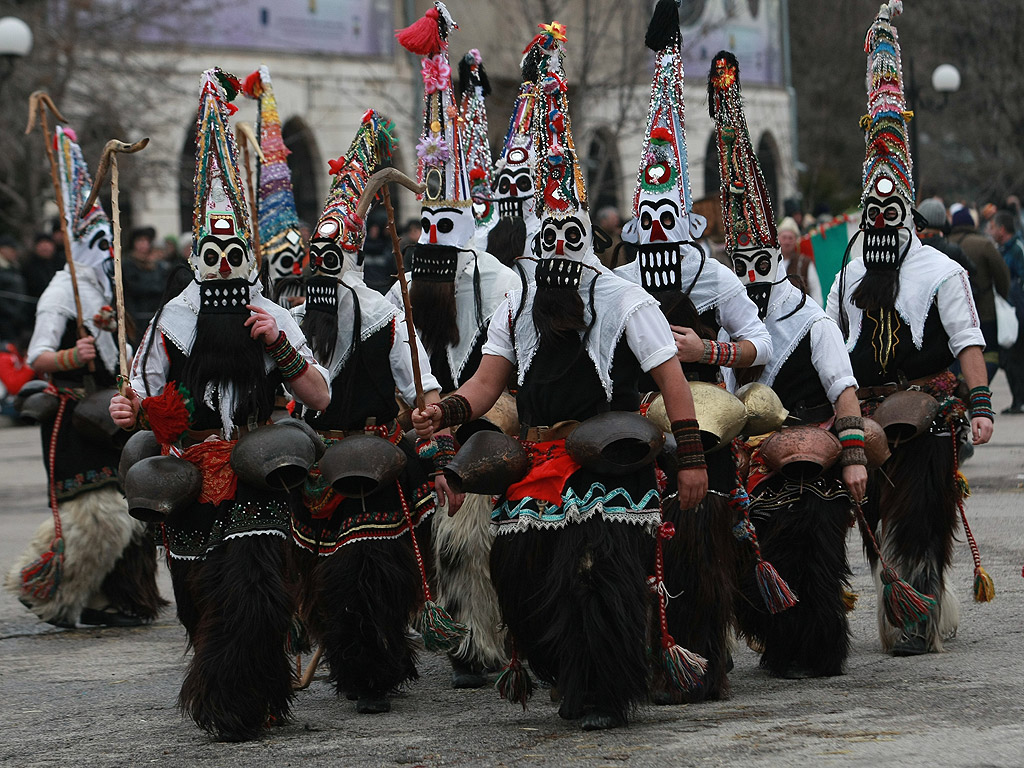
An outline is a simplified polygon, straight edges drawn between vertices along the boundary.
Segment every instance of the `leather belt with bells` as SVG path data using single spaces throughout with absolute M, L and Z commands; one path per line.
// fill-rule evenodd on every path
M 550 426 L 522 427 L 520 434 L 521 439 L 527 442 L 545 442 L 563 439 L 567 437 L 579 426 L 580 422 L 573 420 L 562 421 Z

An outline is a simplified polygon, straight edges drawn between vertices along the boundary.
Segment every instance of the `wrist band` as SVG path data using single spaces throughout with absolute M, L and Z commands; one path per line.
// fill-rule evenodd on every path
M 708 364 L 728 367 L 732 367 L 738 364 L 740 360 L 740 348 L 738 343 L 730 342 L 719 342 L 703 339 L 704 351 L 699 361 L 702 364 Z
M 472 418 L 472 409 L 468 400 L 455 392 L 443 398 L 436 406 L 441 410 L 441 418 L 439 429 L 458 426 L 467 422 Z
M 969 406 L 972 418 L 982 417 L 994 421 L 994 412 L 992 408 L 990 387 L 984 386 L 980 386 L 971 389 L 969 399 L 970 401 Z
M 450 435 L 434 435 L 433 440 L 436 446 L 436 450 L 433 456 L 433 463 L 435 472 L 440 472 L 448 465 L 455 456 L 456 453 L 454 437 Z
M 82 367 L 82 362 L 76 346 L 71 348 L 57 351 L 56 355 L 55 363 L 59 371 L 68 371 Z
M 273 359 L 285 380 L 290 381 L 295 379 L 304 374 L 308 369 L 308 363 L 291 344 L 283 331 L 279 331 L 278 340 L 265 347 L 268 355 Z
M 841 466 L 854 465 L 867 465 L 867 460 L 865 446 L 864 423 L 863 418 L 858 416 L 849 416 L 836 419 L 835 430 L 842 446 L 842 452 L 839 462 Z
M 696 419 L 685 419 L 671 422 L 671 430 L 676 442 L 676 455 L 677 465 L 680 469 L 701 468 L 706 467 L 703 448 Z

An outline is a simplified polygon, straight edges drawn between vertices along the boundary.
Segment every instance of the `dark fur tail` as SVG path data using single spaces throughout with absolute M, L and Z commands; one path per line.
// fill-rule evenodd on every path
M 720 700 L 728 697 L 729 638 L 733 625 L 732 607 L 736 589 L 736 566 L 737 548 L 732 529 L 735 514 L 722 497 L 710 493 L 694 510 L 680 510 L 674 497 L 663 506 L 663 518 L 675 525 L 675 536 L 664 543 L 665 581 L 670 595 L 680 595 L 669 600 L 666 608 L 669 632 L 679 645 L 706 658 L 708 663 L 705 685 L 699 692 L 689 694 L 671 693 L 680 701 Z
M 647 651 L 650 599 L 646 580 L 652 568 L 654 544 L 651 535 L 638 527 L 596 519 L 553 531 L 533 531 L 498 537 L 492 549 L 492 574 L 504 615 L 519 648 L 538 675 L 555 683 L 563 697 L 562 712 L 574 717 L 591 708 L 626 722 L 637 706 L 647 698 L 649 688 Z
M 760 666 L 779 676 L 792 667 L 798 667 L 818 676 L 841 675 L 850 647 L 849 627 L 842 595 L 850 572 L 846 557 L 845 539 L 850 519 L 850 502 L 842 495 L 827 501 L 811 491 L 805 491 L 797 503 L 761 514 L 755 508 L 754 519 L 764 559 L 770 562 L 799 597 L 799 602 L 793 607 L 774 615 L 769 613 L 761 600 L 751 567 L 740 574 L 745 604 L 759 609 L 758 638 L 765 645 Z
M 352 694 L 359 697 L 380 698 L 397 689 L 404 683 L 417 678 L 415 650 L 405 631 L 423 598 L 421 580 L 408 535 L 398 539 L 356 542 L 345 546 L 317 564 L 315 611 L 326 661 L 330 668 L 329 678 L 340 694 Z
M 151 621 L 157 617 L 161 609 L 170 603 L 160 596 L 156 581 L 156 548 L 151 528 L 147 526 L 135 533 L 111 571 L 104 579 L 102 590 L 112 606 L 118 611 Z
M 255 739 L 268 722 L 283 722 L 288 716 L 293 695 L 291 666 L 284 647 L 294 608 L 294 597 L 283 576 L 285 539 L 264 535 L 229 539 L 193 568 L 189 578 L 198 618 L 192 638 L 194 651 L 179 697 L 179 705 L 200 727 L 229 742 Z

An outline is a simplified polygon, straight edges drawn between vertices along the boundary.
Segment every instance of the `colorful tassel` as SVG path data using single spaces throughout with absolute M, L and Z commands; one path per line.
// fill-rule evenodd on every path
M 469 633 L 469 627 L 454 620 L 446 610 L 433 601 L 426 574 L 425 566 L 415 532 L 408 504 L 400 482 L 396 482 L 401 505 L 409 532 L 421 578 L 425 601 L 422 609 L 413 624 L 422 635 L 425 648 L 429 651 L 453 651 Z
M 514 704 L 519 703 L 525 712 L 527 706 L 527 701 L 533 696 L 534 684 L 529 673 L 522 664 L 514 648 L 510 659 L 499 675 L 495 683 L 495 687 L 501 698 Z
M 976 602 L 991 602 L 995 596 L 994 583 L 981 564 L 980 551 L 969 525 L 962 499 L 970 495 L 969 486 L 965 477 L 959 469 L 959 456 L 956 432 L 953 431 L 953 440 L 955 483 L 958 493 L 958 509 L 971 552 L 975 568 L 974 575 L 973 595 Z
M 759 590 L 770 612 L 776 614 L 795 606 L 798 600 L 796 595 L 769 562 L 759 559 L 756 568 L 756 578 Z
M 469 628 L 465 625 L 454 620 L 445 609 L 428 597 L 416 621 L 416 628 L 422 635 L 425 648 L 430 652 L 439 651 L 444 652 L 454 650 L 469 633 Z
M 883 607 L 888 621 L 894 626 L 908 630 L 916 624 L 928 619 L 937 606 L 937 602 L 934 597 L 920 593 L 909 584 L 900 578 L 898 573 L 891 566 L 883 565 L 881 576 L 883 587 Z
M 855 608 L 855 606 L 859 598 L 858 594 L 847 589 L 843 589 L 842 594 L 842 599 L 846 612 L 852 612 Z
M 736 485 L 730 493 L 729 504 L 733 509 L 742 513 L 743 519 L 733 529 L 734 536 L 739 539 L 749 541 L 753 549 L 757 563 L 755 570 L 755 576 L 759 590 L 769 611 L 774 615 L 795 606 L 799 598 L 773 566 L 762 558 L 756 531 L 750 520 L 749 513 L 750 501 L 741 472 L 738 440 L 734 440 L 731 447 L 736 475 Z
M 428 9 L 425 15 L 409 26 L 395 32 L 395 37 L 405 49 L 417 55 L 424 56 L 434 56 L 442 51 L 443 41 L 441 37 L 439 25 L 439 11 L 436 7 Z
M 673 686 L 684 692 L 697 692 L 703 687 L 708 663 L 705 658 L 676 644 L 669 632 L 667 624 L 667 606 L 668 594 L 664 579 L 664 559 L 662 542 L 676 535 L 674 525 L 670 522 L 662 522 L 657 532 L 654 587 L 657 594 L 661 635 L 661 657 L 665 670 L 666 677 Z
M 64 541 L 62 537 L 57 537 L 52 541 L 50 549 L 42 554 L 39 558 L 26 566 L 20 571 L 21 581 L 21 591 L 25 596 L 30 597 L 43 601 L 47 600 L 53 596 L 60 584 L 63 572 L 64 552 Z
M 302 619 L 297 614 L 292 617 L 285 642 L 286 652 L 290 655 L 295 655 L 311 652 L 311 643 L 306 626 Z
M 989 602 L 993 600 L 995 596 L 995 590 L 993 581 L 984 568 L 979 565 L 975 570 L 974 591 L 974 598 L 976 602 Z

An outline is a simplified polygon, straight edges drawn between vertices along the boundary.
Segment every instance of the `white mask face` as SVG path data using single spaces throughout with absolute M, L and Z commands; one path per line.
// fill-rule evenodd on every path
M 434 244 L 451 246 L 457 248 L 463 247 L 469 243 L 475 232 L 475 221 L 471 207 L 432 207 L 424 205 L 421 210 L 421 224 L 422 230 L 418 243 L 423 244 Z
M 642 192 L 640 196 L 638 208 L 639 214 L 637 226 L 637 242 L 641 245 L 653 243 L 675 243 L 689 241 L 688 220 L 680 216 L 678 202 L 670 198 L 658 197 Z
M 544 219 L 540 229 L 537 256 L 542 259 L 556 258 L 581 261 L 590 247 L 592 238 L 591 223 L 588 214 L 581 211 L 564 219 L 548 218 Z
M 863 251 L 865 266 L 870 268 L 899 269 L 911 241 L 912 212 L 910 203 L 896 191 L 896 186 L 890 178 L 881 175 L 876 181 L 872 192 L 865 198 L 861 224 L 864 235 Z
M 291 229 L 284 234 L 284 245 L 270 256 L 268 267 L 268 275 L 271 283 L 273 283 L 286 277 L 297 275 L 296 266 L 301 264 L 303 253 L 301 238 L 297 230 Z
M 113 282 L 114 264 L 112 254 L 112 236 L 109 226 L 102 225 L 97 227 L 89 234 L 87 239 L 73 241 L 71 248 L 73 260 L 76 266 L 89 268 L 106 295 L 111 293 Z
M 759 316 L 763 320 L 766 316 L 773 286 L 778 278 L 778 274 L 782 261 L 781 251 L 777 248 L 752 247 L 736 248 L 732 256 L 735 271 L 741 282 L 746 288 L 748 295 L 758 307 Z
M 251 252 L 242 239 L 235 236 L 228 236 L 207 234 L 199 243 L 197 253 L 191 259 L 192 268 L 201 281 L 224 279 L 249 278 L 254 262 Z

